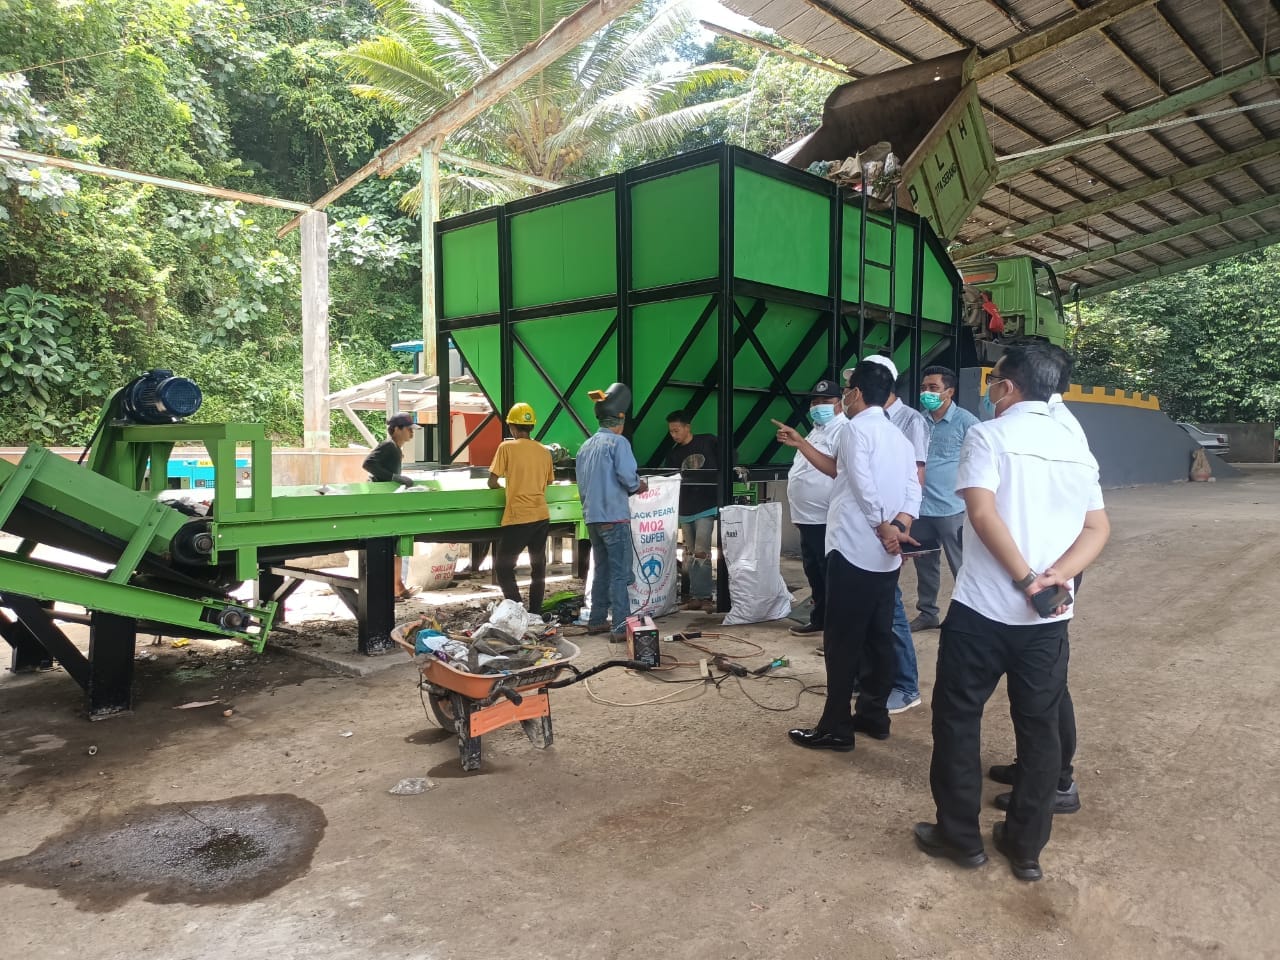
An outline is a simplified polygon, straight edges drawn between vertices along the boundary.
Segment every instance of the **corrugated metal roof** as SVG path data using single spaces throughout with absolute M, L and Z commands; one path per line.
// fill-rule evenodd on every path
M 1160 0 L 1135 8 L 1103 28 L 1079 34 L 1038 57 L 978 83 L 988 128 L 998 157 L 1071 140 L 1085 130 L 1277 53 L 1280 48 L 1280 17 L 1272 0 Z M 806 49 L 865 76 L 971 47 L 984 57 L 1103 2 L 1084 0 L 721 0 L 728 7 Z M 1089 146 L 992 186 L 959 234 L 959 246 L 989 240 L 1005 231 L 1280 137 L 1280 106 L 1273 106 L 1137 134 Z M 1081 257 L 1102 246 L 1185 223 L 1280 193 L 1280 152 L 1243 166 L 995 249 L 994 255 L 1028 252 L 1052 262 Z M 1280 206 L 1062 271 L 1061 281 L 1088 287 L 1269 236 L 1280 240 Z M 1280 83 L 1273 68 L 1270 75 L 1156 122 L 1280 99 Z

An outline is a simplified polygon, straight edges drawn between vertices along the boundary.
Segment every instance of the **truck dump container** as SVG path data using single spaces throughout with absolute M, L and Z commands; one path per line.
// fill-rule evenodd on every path
M 826 100 L 820 129 L 781 152 L 776 159 L 805 170 L 814 161 L 842 161 L 881 141 L 888 141 L 901 163 L 902 179 L 898 194 L 899 205 L 926 218 L 940 238 L 953 238 L 995 179 L 996 161 L 978 98 L 976 84 L 969 80 L 973 54 L 962 51 L 841 85 Z

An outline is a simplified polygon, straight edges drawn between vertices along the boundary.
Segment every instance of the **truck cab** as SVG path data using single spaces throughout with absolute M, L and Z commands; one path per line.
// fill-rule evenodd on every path
M 1068 338 L 1061 297 L 1055 272 L 1046 262 L 1026 255 L 967 262 L 959 266 L 965 286 L 964 322 L 972 329 L 981 359 L 994 361 L 1001 345 L 1030 341 L 1045 341 L 1066 347 Z M 988 294 L 1004 323 L 1003 331 L 994 333 L 990 330 L 987 311 L 983 307 L 983 293 Z

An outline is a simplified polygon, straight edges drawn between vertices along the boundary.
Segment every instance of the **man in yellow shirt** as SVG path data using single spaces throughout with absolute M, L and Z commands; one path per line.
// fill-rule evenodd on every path
M 530 438 L 537 419 L 532 408 L 528 403 L 514 403 L 505 419 L 513 437 L 501 443 L 491 464 L 488 486 L 499 489 L 499 478 L 505 478 L 506 504 L 494 555 L 494 566 L 498 583 L 507 599 L 523 602 L 515 577 L 515 566 L 521 552 L 527 548 L 530 557 L 531 577 L 528 611 L 540 616 L 545 590 L 546 555 L 549 527 L 549 512 L 544 491 L 554 480 L 552 456 L 544 446 Z

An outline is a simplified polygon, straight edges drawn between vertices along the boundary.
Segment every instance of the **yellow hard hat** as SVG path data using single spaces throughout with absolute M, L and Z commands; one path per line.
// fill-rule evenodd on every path
M 536 425 L 536 417 L 533 408 L 528 403 L 518 402 L 511 407 L 506 418 L 506 423 L 524 427 L 531 427 Z

